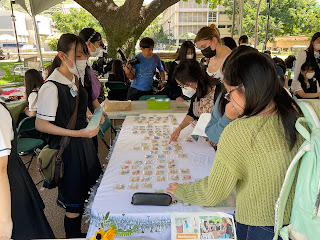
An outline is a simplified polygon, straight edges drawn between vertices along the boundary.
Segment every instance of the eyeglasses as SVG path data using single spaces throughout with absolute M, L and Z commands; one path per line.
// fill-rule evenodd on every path
M 190 84 L 186 83 L 187 84 L 179 84 L 178 82 L 178 86 L 181 88 L 190 87 Z
M 225 94 L 224 97 L 226 100 L 230 101 L 231 95 L 232 92 L 236 90 L 244 84 L 242 82 L 240 85 L 236 86 L 236 87 Z

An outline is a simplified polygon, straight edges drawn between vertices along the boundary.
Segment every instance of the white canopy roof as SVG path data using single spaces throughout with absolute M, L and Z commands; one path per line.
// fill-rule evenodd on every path
M 25 0 L 16 0 L 17 3 L 25 10 L 30 14 L 36 15 L 40 13 L 45 10 L 46 10 L 55 5 L 61 2 L 63 2 L 63 0 L 29 0 L 30 4 L 34 5 L 33 6 L 33 10 L 31 14 L 29 9 L 28 9 L 26 5 Z

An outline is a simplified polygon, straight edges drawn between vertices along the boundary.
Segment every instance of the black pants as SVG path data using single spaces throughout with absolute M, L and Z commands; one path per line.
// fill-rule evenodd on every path
M 132 87 L 130 87 L 127 94 L 127 99 L 130 100 L 139 100 L 139 98 L 145 95 L 153 95 L 153 94 L 152 90 L 146 91 L 142 91 Z

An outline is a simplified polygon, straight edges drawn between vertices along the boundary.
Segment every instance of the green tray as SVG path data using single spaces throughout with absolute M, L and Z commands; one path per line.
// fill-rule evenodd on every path
M 162 99 L 148 99 L 147 102 L 147 108 L 150 109 L 170 109 L 170 100 L 169 98 L 166 98 Z

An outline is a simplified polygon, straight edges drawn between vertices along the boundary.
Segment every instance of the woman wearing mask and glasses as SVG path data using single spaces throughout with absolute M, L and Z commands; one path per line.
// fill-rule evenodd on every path
M 178 52 L 178 55 L 175 61 L 171 62 L 168 74 L 168 79 L 169 95 L 170 99 L 180 101 L 178 102 L 183 102 L 184 100 L 182 97 L 182 92 L 176 81 L 172 76 L 174 71 L 180 62 L 186 59 L 192 59 L 196 60 L 196 53 L 194 44 L 190 41 L 187 41 L 183 42 Z
M 274 208 L 276 203 L 288 168 L 304 139 L 295 129 L 296 120 L 303 115 L 296 102 L 292 99 L 281 85 L 275 69 L 270 61 L 260 53 L 250 51 L 239 54 L 230 55 L 225 64 L 224 83 L 227 92 L 224 96 L 234 107 L 241 117 L 229 124 L 224 130 L 221 136 L 213 165 L 208 177 L 193 183 L 186 184 L 170 183 L 167 191 L 187 203 L 205 206 L 214 206 L 223 200 L 236 188 L 236 213 L 235 218 L 237 222 L 236 230 L 238 239 L 272 240 L 274 235 L 273 228 L 275 216 Z M 291 191 L 287 202 L 283 225 L 289 224 L 290 216 L 295 191 Z M 319 118 L 320 110 L 312 104 Z
M 213 24 L 211 24 L 210 27 L 202 27 L 198 32 L 194 41 L 196 45 L 201 51 L 205 57 L 210 59 L 207 70 L 206 71 L 209 76 L 222 82 L 223 82 L 222 66 L 224 62 L 227 57 L 231 52 L 231 51 L 228 47 L 223 45 L 220 37 L 220 33 L 217 27 Z
M 64 166 L 64 176 L 59 180 L 58 187 L 59 193 L 57 203 L 65 209 L 65 214 L 64 225 L 67 238 L 72 238 L 85 237 L 81 233 L 81 220 L 84 206 L 84 202 L 87 198 L 89 189 L 94 185 L 99 176 L 102 171 L 94 145 L 91 137 L 98 135 L 99 127 L 92 131 L 85 131 L 87 125 L 86 118 L 88 112 L 88 96 L 86 91 L 80 82 L 83 79 L 87 61 L 88 50 L 84 41 L 78 36 L 71 34 L 63 34 L 58 41 L 57 49 L 58 53 L 53 62 L 47 79 L 40 89 L 38 95 L 38 103 L 36 123 L 36 129 L 49 134 L 48 141 L 50 149 L 60 149 L 60 141 L 63 136 L 71 136 L 70 142 L 63 152 L 62 158 Z M 77 95 L 79 95 L 79 101 L 75 126 L 74 130 L 66 129 L 69 121 L 75 110 Z
M 205 130 L 206 135 L 208 136 L 209 140 L 216 144 L 218 144 L 221 135 L 225 127 L 239 116 L 239 113 L 235 107 L 228 100 L 224 98 L 226 91 L 223 86 L 223 90 L 216 100 L 215 105 L 211 113 L 211 118 Z M 241 54 L 245 52 L 258 52 L 258 50 L 249 46 L 241 45 L 229 55 L 230 57 L 236 54 Z M 224 71 L 226 71 L 225 67 L 223 66 Z
M 180 134 L 181 130 L 188 126 L 192 122 L 199 119 L 200 115 L 203 113 L 210 113 L 213 109 L 215 100 L 217 96 L 216 95 L 214 83 L 206 76 L 200 65 L 198 61 L 191 59 L 192 60 L 188 60 L 181 61 L 174 71 L 173 76 L 177 83 L 182 89 L 182 94 L 191 99 L 189 110 L 186 116 L 174 132 L 171 134 L 170 143 L 177 140 Z

